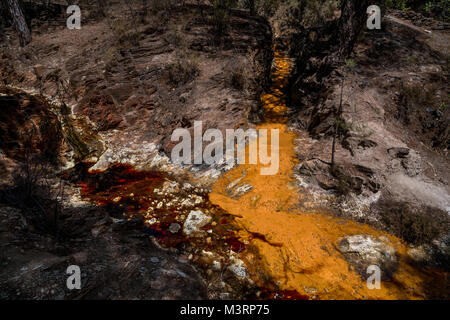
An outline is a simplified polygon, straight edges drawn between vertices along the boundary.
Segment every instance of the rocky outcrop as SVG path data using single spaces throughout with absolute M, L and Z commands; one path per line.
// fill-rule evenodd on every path
M 59 106 L 41 95 L 28 93 L 17 89 L 0 88 L 0 102 L 2 109 L 2 114 L 0 118 L 0 134 L 2 138 L 0 149 L 14 161 L 23 161 L 27 157 L 38 157 L 55 165 L 65 164 L 93 157 L 99 157 L 104 151 L 104 147 L 100 137 L 86 119 L 70 115 L 65 105 Z
M 192 128 L 195 120 L 204 121 L 204 130 L 211 128 L 224 129 L 249 126 L 249 120 L 261 121 L 259 95 L 269 79 L 272 56 L 272 35 L 269 23 L 262 18 L 250 17 L 244 12 L 233 10 L 224 33 L 218 37 L 208 19 L 213 14 L 210 7 L 203 8 L 204 20 L 196 6 L 187 5 L 173 8 L 169 17 L 161 18 L 149 17 L 144 23 L 130 24 L 129 10 L 124 10 L 119 6 L 108 9 L 122 14 L 101 21 L 87 20 L 88 25 L 77 32 L 79 41 L 75 44 L 65 36 L 66 30 L 54 30 L 55 38 L 35 37 L 33 43 L 25 49 L 24 57 L 33 55 L 33 59 L 24 59 L 19 64 L 12 48 L 2 48 L 0 73 L 7 84 L 23 88 L 33 88 L 44 95 L 56 98 L 71 106 L 75 115 L 88 118 L 101 134 L 109 150 L 120 150 L 126 136 L 133 137 L 137 154 L 141 149 L 142 143 L 153 144 L 168 155 L 174 145 L 169 137 L 176 128 Z M 97 37 L 93 40 L 89 28 L 95 28 Z M 175 75 L 183 81 L 173 82 Z M 60 48 L 65 48 L 65 54 L 59 54 Z M 120 159 L 123 164 L 130 159 Z M 95 157 L 90 157 L 90 161 L 96 161 Z M 149 156 L 144 153 L 141 158 Z

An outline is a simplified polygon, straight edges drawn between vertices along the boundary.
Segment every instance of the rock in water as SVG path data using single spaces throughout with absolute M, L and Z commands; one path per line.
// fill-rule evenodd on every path
M 183 232 L 187 235 L 192 235 L 197 234 L 202 232 L 201 228 L 203 227 L 210 222 L 212 218 L 203 213 L 203 212 L 199 210 L 197 211 L 191 211 L 188 216 L 184 224 L 183 228 Z
M 245 183 L 244 184 L 240 184 L 240 182 L 244 179 L 245 175 L 237 179 L 232 182 L 227 186 L 226 191 L 228 196 L 234 199 L 238 199 L 253 189 L 253 186 L 249 184 Z
M 395 249 L 389 244 L 389 240 L 383 237 L 377 238 L 367 235 L 354 235 L 343 238 L 339 241 L 338 248 L 345 258 L 364 279 L 368 276 L 366 272 L 369 266 L 374 265 L 378 266 L 381 270 L 382 274 L 382 280 L 390 280 L 397 269 L 398 263 Z
M 169 231 L 173 234 L 179 233 L 178 232 L 181 228 L 181 226 L 177 223 L 172 223 L 169 228 Z
M 245 265 L 243 261 L 239 259 L 234 259 L 233 263 L 228 267 L 229 270 L 234 273 L 237 277 L 241 279 L 245 279 L 247 276 L 247 271 Z
M 229 192 L 230 197 L 234 199 L 238 199 L 242 197 L 244 195 L 249 192 L 253 189 L 253 186 L 249 184 L 243 184 L 238 186 Z

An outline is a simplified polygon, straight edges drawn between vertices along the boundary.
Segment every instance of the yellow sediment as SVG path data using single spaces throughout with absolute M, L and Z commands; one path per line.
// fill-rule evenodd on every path
M 281 290 L 294 290 L 298 293 L 323 299 L 425 299 L 424 283 L 431 281 L 436 275 L 417 270 L 406 263 L 406 245 L 399 239 L 389 234 L 352 221 L 339 219 L 325 214 L 302 212 L 296 208 L 301 195 L 294 182 L 293 169 L 298 163 L 294 149 L 294 140 L 298 136 L 289 130 L 284 117 L 287 107 L 283 100 L 281 91 L 291 71 L 291 60 L 276 52 L 275 59 L 277 70 L 273 75 L 273 87 L 270 93 L 261 97 L 269 119 L 257 129 L 279 129 L 280 143 L 279 149 L 280 167 L 277 175 L 265 176 L 260 174 L 261 165 L 240 165 L 222 176 L 214 186 L 210 196 L 211 201 L 236 217 L 236 222 L 241 230 L 239 234 L 242 240 L 257 248 L 256 252 L 247 251 L 242 253 L 254 281 L 258 282 L 262 274 L 266 275 L 278 285 Z M 369 290 L 361 276 L 351 269 L 341 253 L 336 248 L 340 238 L 357 234 L 366 234 L 378 237 L 384 236 L 399 253 L 399 265 L 394 281 L 383 281 L 380 290 Z M 248 183 L 254 187 L 251 191 L 238 199 L 229 198 L 226 191 L 228 184 L 244 176 L 242 183 Z

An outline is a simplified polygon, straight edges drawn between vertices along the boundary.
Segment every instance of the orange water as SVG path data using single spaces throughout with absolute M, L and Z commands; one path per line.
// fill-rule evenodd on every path
M 298 163 L 294 150 L 295 133 L 291 132 L 286 124 L 285 114 L 287 109 L 282 92 L 291 70 L 292 62 L 281 54 L 276 52 L 275 61 L 277 68 L 273 75 L 273 84 L 270 93 L 261 96 L 267 116 L 267 122 L 259 126 L 258 129 L 279 129 L 280 143 L 279 147 L 280 165 L 279 174 L 272 176 L 264 176 L 260 174 L 261 165 L 241 165 L 222 176 L 214 186 L 210 196 L 210 201 L 237 217 L 240 239 L 258 250 L 247 250 L 242 254 L 253 280 L 257 283 L 263 278 L 272 280 L 283 290 L 294 290 L 301 294 L 320 299 L 420 299 L 428 297 L 426 289 L 434 281 L 441 281 L 445 279 L 443 274 L 416 269 L 407 263 L 406 254 L 407 247 L 401 240 L 389 234 L 352 221 L 342 220 L 324 214 L 299 211 L 296 207 L 301 195 L 294 182 L 293 169 Z M 361 276 L 351 269 L 341 253 L 335 248 L 340 238 L 356 234 L 364 234 L 387 237 L 399 254 L 399 266 L 393 281 L 383 281 L 380 290 L 369 290 Z M 228 184 L 242 177 L 242 183 L 248 183 L 254 187 L 251 191 L 238 199 L 229 198 L 226 191 Z

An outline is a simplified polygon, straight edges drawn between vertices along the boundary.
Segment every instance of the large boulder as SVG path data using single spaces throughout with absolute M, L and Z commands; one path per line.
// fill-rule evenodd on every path
M 212 217 L 208 216 L 201 211 L 200 210 L 194 211 L 194 210 L 189 213 L 189 214 L 184 224 L 183 228 L 183 232 L 187 235 L 194 235 L 203 233 L 201 228 L 208 224 L 211 221 Z
M 376 265 L 381 269 L 382 275 L 382 280 L 391 280 L 397 268 L 398 264 L 396 252 L 394 248 L 390 244 L 388 239 L 384 237 L 377 238 L 367 235 L 353 235 L 341 239 L 338 244 L 338 248 L 345 258 L 355 270 L 357 272 L 365 279 L 367 278 L 367 268 L 372 265 Z

